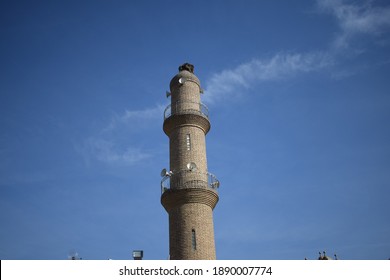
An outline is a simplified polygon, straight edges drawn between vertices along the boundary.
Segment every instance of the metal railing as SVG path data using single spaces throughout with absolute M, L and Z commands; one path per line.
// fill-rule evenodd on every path
M 172 104 L 169 104 L 164 111 L 164 120 L 168 118 L 173 115 L 188 114 L 194 114 L 201 115 L 207 118 L 209 117 L 209 111 L 207 107 L 207 106 L 200 102 L 183 101 L 179 101 Z
M 161 194 L 162 194 L 166 191 L 170 189 L 170 180 L 171 176 L 169 175 L 167 175 L 163 177 L 161 181 Z
M 216 176 L 211 173 L 207 172 L 206 173 L 195 171 L 185 170 L 177 172 L 173 172 L 172 174 L 164 176 L 161 181 L 161 194 L 168 190 L 173 189 L 196 188 L 209 188 L 217 191 L 220 185 L 220 183 Z

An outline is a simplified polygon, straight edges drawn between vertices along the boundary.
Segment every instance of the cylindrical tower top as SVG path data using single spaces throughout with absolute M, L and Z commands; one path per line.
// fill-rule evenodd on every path
M 171 104 L 164 110 L 164 123 L 163 128 L 165 133 L 169 136 L 174 127 L 178 126 L 182 126 L 186 123 L 189 126 L 195 126 L 202 129 L 206 135 L 210 128 L 210 123 L 208 119 L 208 109 L 205 105 L 201 103 L 201 95 L 202 91 L 199 80 L 194 73 L 194 65 L 187 63 L 185 63 L 179 67 L 179 72 L 172 79 L 170 83 L 170 90 L 172 91 L 167 93 L 167 97 L 171 96 Z
M 188 63 L 184 63 L 183 65 L 179 66 L 179 73 L 173 77 L 170 83 L 170 88 L 171 92 L 173 92 L 179 88 L 181 86 L 187 81 L 195 83 L 198 87 L 198 93 L 201 90 L 200 81 L 196 75 L 194 73 L 194 67 L 193 65 Z

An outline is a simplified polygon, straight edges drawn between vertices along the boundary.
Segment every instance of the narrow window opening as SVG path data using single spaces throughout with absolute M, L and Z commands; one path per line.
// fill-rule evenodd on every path
M 192 249 L 195 250 L 197 249 L 196 238 L 196 234 L 194 229 L 192 229 Z
M 186 143 L 187 151 L 190 151 L 191 149 L 191 141 L 190 134 L 186 134 Z

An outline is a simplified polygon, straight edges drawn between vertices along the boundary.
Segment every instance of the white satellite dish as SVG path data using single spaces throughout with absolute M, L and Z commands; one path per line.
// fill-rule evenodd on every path
M 168 173 L 166 169 L 165 168 L 163 169 L 162 170 L 160 174 L 161 177 L 164 177 L 168 175 Z
M 195 171 L 197 169 L 197 165 L 193 162 L 191 162 L 187 164 L 187 169 L 190 171 Z
M 183 85 L 187 80 L 186 78 L 182 77 L 181 77 L 178 82 Z

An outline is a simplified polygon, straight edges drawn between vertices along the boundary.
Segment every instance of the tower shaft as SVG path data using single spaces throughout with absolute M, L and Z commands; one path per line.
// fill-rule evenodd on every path
M 185 64 L 179 68 L 179 72 L 170 82 L 171 98 L 171 103 L 164 112 L 164 119 L 163 130 L 169 138 L 170 158 L 170 172 L 162 179 L 162 191 L 161 202 L 169 216 L 169 246 L 171 259 L 216 259 L 214 236 L 213 210 L 218 200 L 217 190 L 219 183 L 215 176 L 208 172 L 207 164 L 205 136 L 210 129 L 207 107 L 201 103 L 200 96 L 201 92 L 200 81 L 193 73 L 193 65 Z

